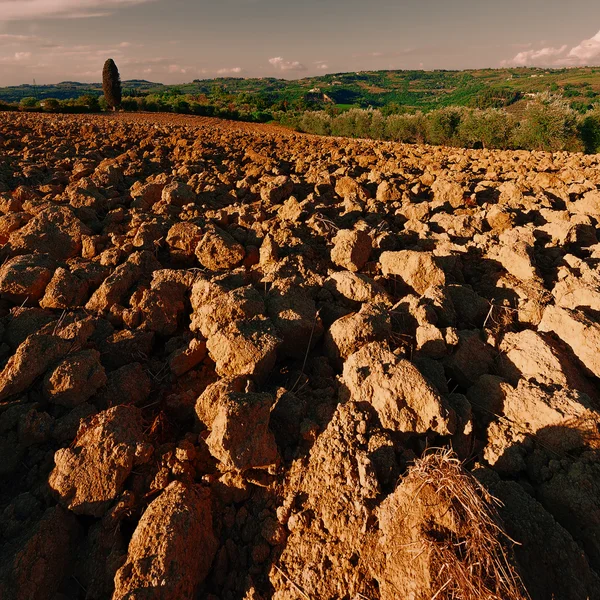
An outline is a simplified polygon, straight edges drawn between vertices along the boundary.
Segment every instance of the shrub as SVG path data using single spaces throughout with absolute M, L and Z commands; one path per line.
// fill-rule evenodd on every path
M 600 113 L 596 112 L 584 118 L 579 125 L 579 135 L 584 147 L 584 151 L 589 154 L 594 154 L 600 152 Z
M 510 147 L 516 124 L 515 118 L 505 111 L 498 109 L 489 109 L 485 110 L 471 110 L 464 113 L 457 130 L 457 135 L 459 143 L 467 147 L 499 148 L 504 149 Z
M 431 143 L 438 145 L 450 145 L 454 143 L 462 117 L 464 113 L 464 109 L 457 107 L 448 107 L 433 111 L 427 115 L 428 127 L 428 138 Z
M 322 135 L 331 135 L 332 127 L 331 117 L 325 111 L 317 111 L 315 112 L 308 112 L 303 114 L 299 122 L 299 129 L 304 132 Z
M 0 111 L 13 111 L 18 110 L 18 107 L 14 104 L 9 103 L 1 101 L 0 102 Z
M 61 109 L 61 104 L 59 100 L 54 98 L 47 98 L 40 103 L 44 111 L 45 112 L 58 113 Z
M 94 95 L 90 94 L 85 94 L 77 99 L 76 104 L 82 107 L 87 111 L 92 112 L 100 112 L 100 105 L 98 97 Z
M 423 113 L 419 112 L 414 114 L 398 115 L 391 115 L 387 118 L 385 132 L 385 139 L 407 143 L 425 143 L 427 140 L 427 122 Z
M 21 99 L 19 106 L 20 110 L 28 111 L 35 110 L 39 109 L 39 103 L 37 99 L 33 97 L 26 97 Z
M 536 150 L 545 150 L 553 152 L 562 150 L 577 151 L 584 148 L 578 136 L 577 121 L 577 115 L 569 106 L 567 102 L 550 94 L 546 93 L 540 95 L 533 101 L 528 104 L 519 127 L 515 131 L 514 141 L 516 146 L 523 149 Z

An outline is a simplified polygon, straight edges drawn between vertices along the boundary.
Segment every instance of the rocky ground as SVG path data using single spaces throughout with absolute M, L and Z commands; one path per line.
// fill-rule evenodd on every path
M 205 599 L 215 600 L 526 598 L 517 577 L 498 585 L 484 560 L 473 569 L 471 549 L 501 553 L 507 570 L 515 569 L 533 600 L 600 599 L 600 273 L 600 156 L 464 150 L 304 136 L 276 128 L 169 115 L 56 116 L 4 113 L 0 117 L 0 599 L 4 600 Z M 459 573 L 479 573 L 474 595 L 459 595 Z M 464 468 L 449 453 L 427 454 L 429 447 L 452 449 Z

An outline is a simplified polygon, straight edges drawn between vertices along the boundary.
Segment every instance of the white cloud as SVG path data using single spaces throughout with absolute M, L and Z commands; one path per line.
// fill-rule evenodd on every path
M 175 73 L 184 74 L 186 73 L 186 69 L 176 64 L 170 64 L 168 68 L 169 73 Z
M 24 60 L 25 60 L 31 57 L 31 52 L 16 52 L 14 55 L 15 60 L 19 61 Z
M 531 66 L 550 67 L 595 65 L 600 64 L 600 30 L 596 35 L 589 39 L 584 40 L 571 48 L 566 44 L 559 47 L 547 46 L 535 49 L 524 50 L 515 55 L 512 59 L 501 61 L 502 66 Z
M 46 18 L 75 18 L 99 16 L 104 16 L 121 7 L 134 6 L 156 0 L 0 0 L 0 21 L 34 20 Z
M 583 63 L 588 64 L 591 62 L 596 62 L 600 61 L 600 30 L 596 35 L 589 39 L 583 41 L 578 45 L 572 48 L 569 53 L 569 57 L 573 57 Z
M 224 68 L 217 70 L 217 74 L 223 75 L 226 74 L 239 74 L 243 71 L 241 67 L 235 67 L 233 68 Z
M 29 35 L 5 34 L 0 34 L 0 46 L 17 45 L 27 42 L 31 43 L 38 40 L 37 36 Z
M 328 63 L 327 65 L 325 61 L 317 61 L 313 64 L 315 64 L 317 69 L 321 70 L 325 70 L 329 69 Z
M 279 70 L 284 71 L 306 71 L 307 67 L 303 64 L 298 61 L 290 61 L 286 60 L 282 57 L 275 57 L 269 59 L 269 63 L 274 67 Z
M 509 61 L 504 61 L 503 64 L 515 66 L 540 65 L 540 66 L 545 65 L 558 64 L 558 62 L 564 60 L 568 47 L 567 45 L 564 45 L 559 48 L 550 47 L 546 47 L 539 49 L 535 49 L 519 52 L 514 58 Z

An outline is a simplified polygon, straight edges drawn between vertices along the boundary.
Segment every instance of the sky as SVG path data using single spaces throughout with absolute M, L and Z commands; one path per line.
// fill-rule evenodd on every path
M 383 69 L 461 69 L 510 66 L 538 66 L 549 67 L 600 65 L 600 2 L 594 0 L 349 0 L 0 0 L 0 85 L 43 84 L 71 80 L 86 82 L 99 82 L 104 61 L 113 57 L 123 79 L 145 79 L 156 82 L 177 83 L 222 76 L 299 78 L 318 74 Z

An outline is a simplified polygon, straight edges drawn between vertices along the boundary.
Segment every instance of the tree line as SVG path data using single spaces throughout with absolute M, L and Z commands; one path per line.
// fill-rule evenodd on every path
M 522 111 L 517 113 L 495 108 L 482 109 L 463 107 L 447 107 L 425 113 L 421 112 L 386 115 L 380 110 L 354 108 L 336 115 L 326 111 L 309 111 L 299 114 L 284 114 L 279 116 L 280 122 L 301 132 L 316 134 L 395 141 L 399 142 L 477 148 L 515 149 L 596 153 L 600 152 L 600 110 L 581 114 L 572 109 L 564 99 L 545 92 L 526 104 Z

